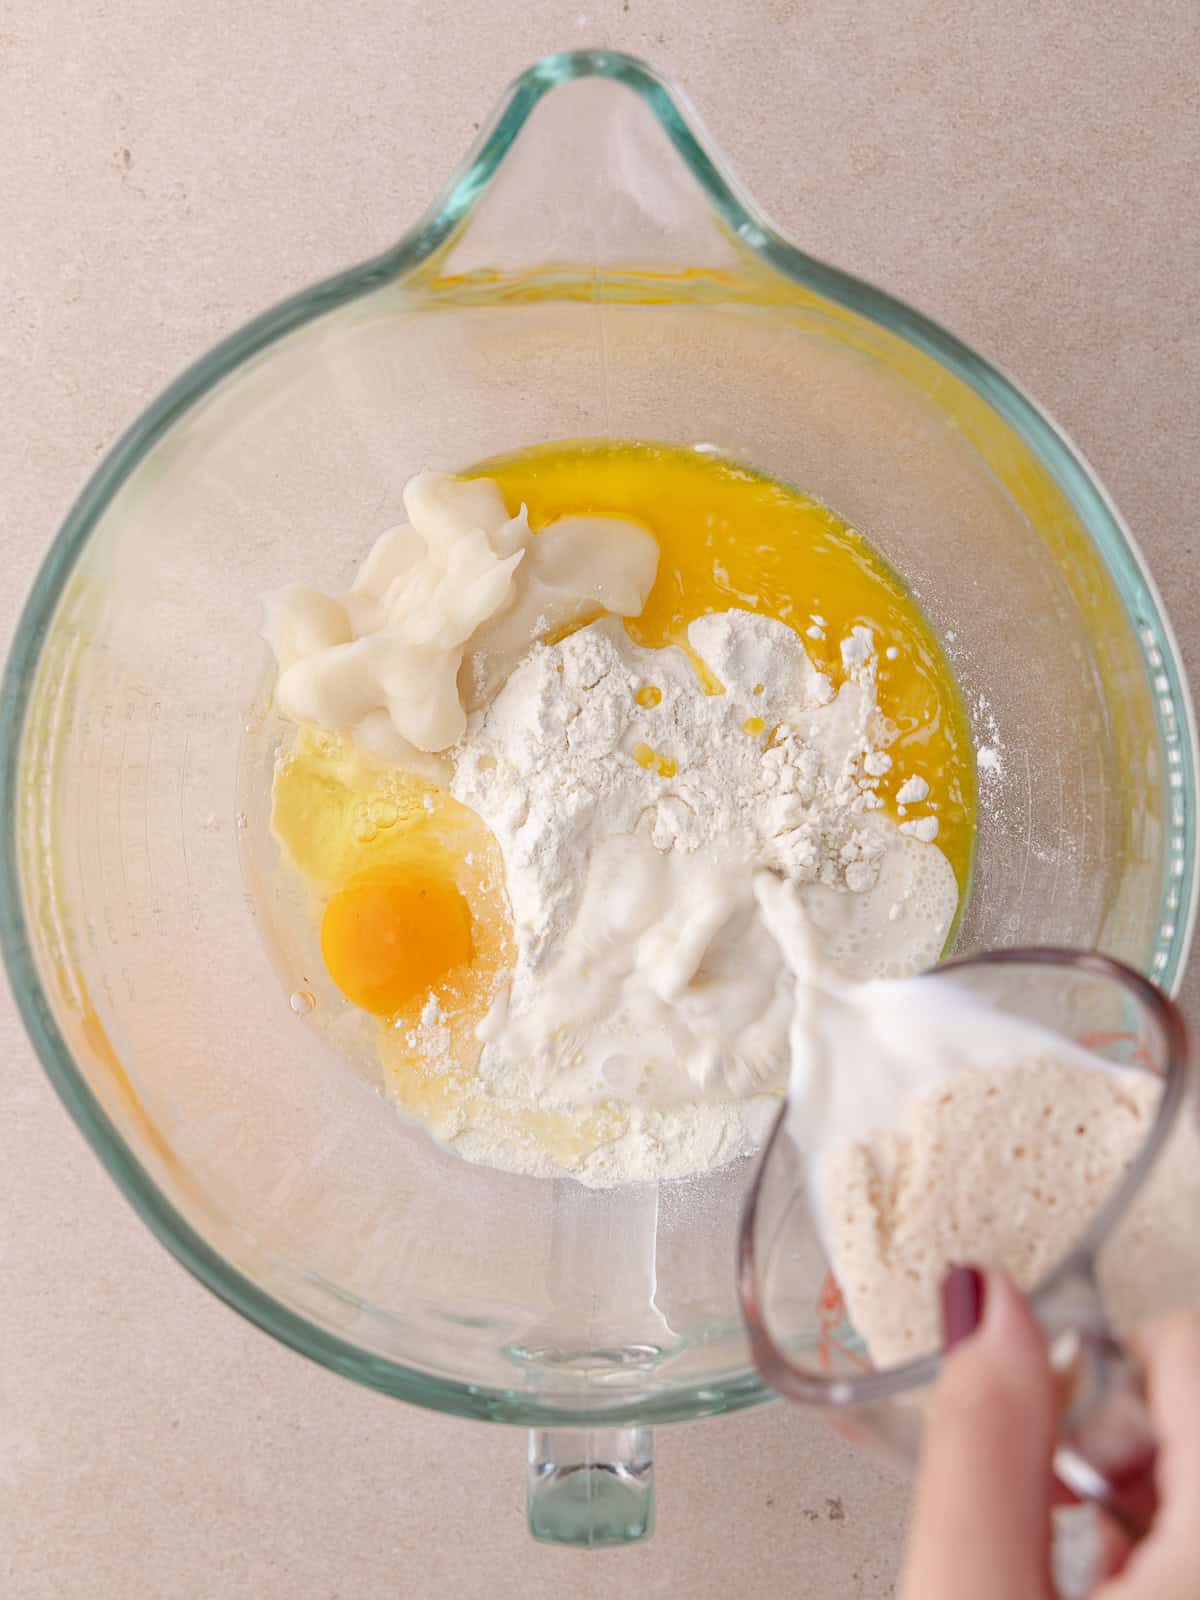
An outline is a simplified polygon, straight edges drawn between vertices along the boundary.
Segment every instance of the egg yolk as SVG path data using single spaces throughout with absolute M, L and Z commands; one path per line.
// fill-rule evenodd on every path
M 322 956 L 331 979 L 350 1002 L 373 1015 L 389 1016 L 432 991 L 454 970 L 469 963 L 473 954 L 470 911 L 466 899 L 452 881 L 397 866 L 356 875 L 330 898 L 320 927 Z

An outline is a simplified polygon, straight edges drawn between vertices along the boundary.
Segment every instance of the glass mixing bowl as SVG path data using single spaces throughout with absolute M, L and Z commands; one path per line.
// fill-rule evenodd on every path
M 561 436 L 628 436 L 713 446 L 814 492 L 866 533 L 912 584 L 957 668 L 981 755 L 978 862 L 957 948 L 1044 943 L 1101 947 L 1173 986 L 1187 949 L 1195 904 L 1194 728 L 1176 649 L 1153 586 L 1105 493 L 1062 435 L 994 368 L 915 311 L 785 244 L 728 176 L 678 94 L 635 60 L 583 52 L 542 61 L 519 79 L 436 205 L 394 249 L 267 312 L 205 357 L 150 407 L 97 470 L 54 543 L 18 629 L 2 696 L 3 947 L 29 1034 L 66 1105 L 149 1226 L 204 1283 L 267 1331 L 342 1374 L 398 1397 L 461 1415 L 530 1426 L 530 1522 L 539 1536 L 596 1544 L 640 1537 L 652 1524 L 650 1425 L 729 1411 L 767 1397 L 751 1365 L 734 1285 L 735 1234 L 748 1163 L 684 1182 L 600 1192 L 466 1166 L 383 1103 L 356 1035 L 341 1039 L 308 969 L 271 871 L 264 815 L 274 737 L 258 597 L 287 578 L 337 590 L 378 532 L 400 519 L 402 483 L 419 466 L 453 467 Z

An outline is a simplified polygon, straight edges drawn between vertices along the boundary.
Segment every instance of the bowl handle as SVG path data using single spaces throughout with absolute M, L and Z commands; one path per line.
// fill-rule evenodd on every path
M 539 1541 L 589 1548 L 602 1548 L 634 1543 L 651 1535 L 654 1526 L 653 1431 L 645 1426 L 536 1429 L 529 1433 L 527 1495 L 528 1531 Z

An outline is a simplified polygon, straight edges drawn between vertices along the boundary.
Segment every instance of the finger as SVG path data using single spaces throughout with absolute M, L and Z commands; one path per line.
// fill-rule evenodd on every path
M 1121 1574 L 1127 1565 L 1134 1547 L 1128 1534 L 1100 1509 L 1095 1508 L 1095 1521 L 1096 1551 L 1092 1576 L 1092 1588 L 1090 1592 L 1095 1600 L 1099 1600 L 1096 1586 Z
M 1200 1421 L 1200 1314 L 1190 1313 L 1170 1317 L 1139 1331 L 1130 1342 L 1145 1376 L 1147 1403 L 1158 1442 L 1155 1470 L 1159 1501 L 1158 1514 L 1148 1537 L 1134 1549 L 1117 1576 L 1095 1592 L 1105 1600 L 1196 1600 L 1200 1567 Z
M 1131 1344 L 1145 1377 L 1147 1403 L 1158 1440 L 1157 1478 L 1161 1498 L 1165 1506 L 1190 1504 L 1193 1509 L 1200 1504 L 1200 1314 L 1184 1312 L 1151 1324 L 1137 1333 Z
M 903 1596 L 908 1600 L 929 1600 L 970 1595 L 972 1600 L 1043 1600 L 1050 1595 L 1050 1542 L 1051 1464 L 1056 1426 L 1054 1385 L 1043 1337 L 1028 1306 L 1005 1275 L 991 1272 L 985 1279 L 981 1325 L 946 1360 L 931 1405 L 923 1447 Z

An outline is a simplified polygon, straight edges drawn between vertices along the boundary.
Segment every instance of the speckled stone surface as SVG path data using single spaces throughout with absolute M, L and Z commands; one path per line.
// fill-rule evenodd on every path
M 591 43 L 629 48 L 678 76 L 751 190 L 791 237 L 927 309 L 1018 376 L 1082 444 L 1128 518 L 1164 591 L 1193 672 L 1200 663 L 1196 506 L 1200 499 L 1200 203 L 1198 199 L 1200 14 L 1192 0 L 959 4 L 943 0 L 745 0 L 532 0 L 515 10 L 468 0 L 451 9 L 413 0 L 346 0 L 338 6 L 223 0 L 0 0 L 0 628 L 5 636 L 69 501 L 103 450 L 169 377 L 258 308 L 390 242 L 434 193 L 507 79 L 547 50 Z M 784 1407 L 666 1431 L 658 1438 L 659 1532 L 649 1546 L 590 1558 L 531 1545 L 523 1529 L 523 1435 L 439 1418 L 360 1392 L 275 1345 L 205 1294 L 144 1231 L 56 1102 L 5 999 L 0 1014 L 0 1591 L 7 1599 L 368 1600 L 405 1596 L 689 1595 L 876 1597 L 891 1594 L 904 1513 L 904 1490 L 872 1464 Z

